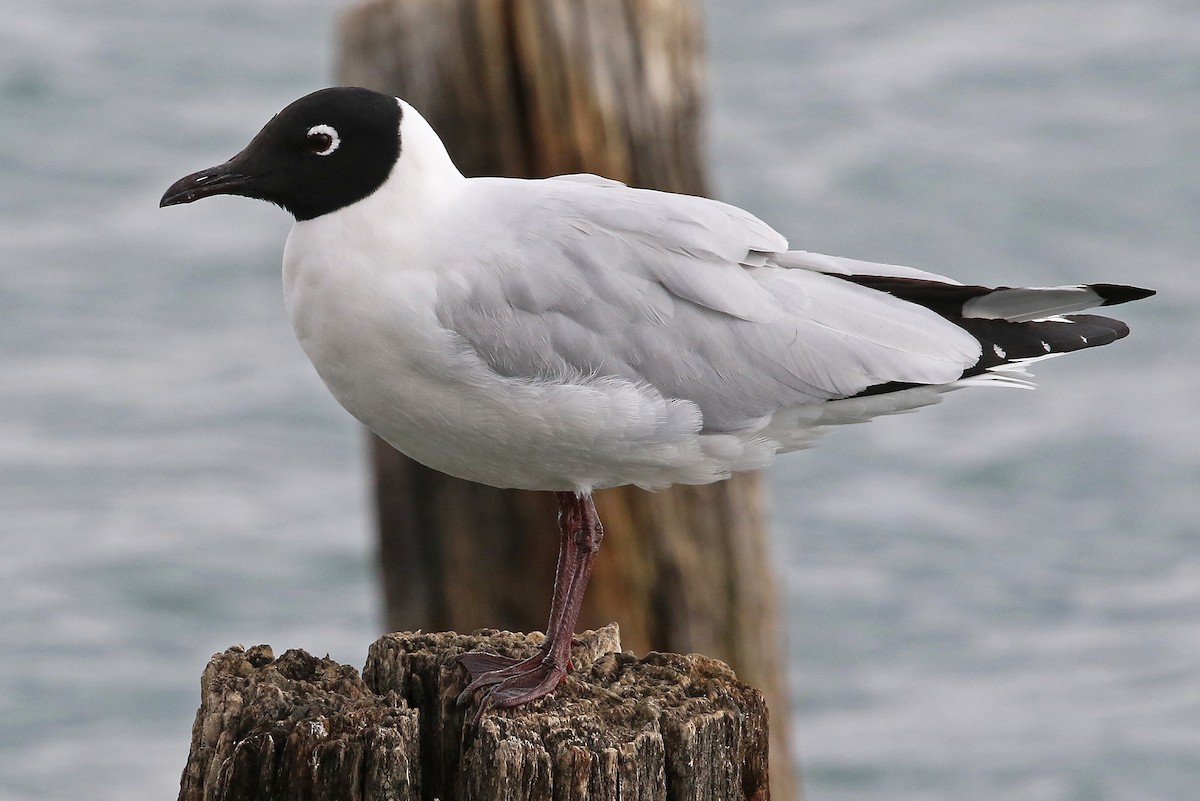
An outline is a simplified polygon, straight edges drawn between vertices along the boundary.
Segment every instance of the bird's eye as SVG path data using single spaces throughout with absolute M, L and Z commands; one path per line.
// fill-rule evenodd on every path
M 321 156 L 328 156 L 338 149 L 340 141 L 337 131 L 331 126 L 319 123 L 308 130 L 306 139 L 308 147 L 313 154 Z

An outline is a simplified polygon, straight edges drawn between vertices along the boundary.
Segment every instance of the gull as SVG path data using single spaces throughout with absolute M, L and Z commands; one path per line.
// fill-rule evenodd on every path
M 459 658 L 471 678 L 459 701 L 478 697 L 476 718 L 488 709 L 520 705 L 550 693 L 567 676 L 572 636 L 603 530 L 591 498 L 592 490 L 628 484 L 654 490 L 674 484 L 704 484 L 767 465 L 778 454 L 810 446 L 822 428 L 928 406 L 949 390 L 971 385 L 1031 386 L 1024 368 L 1031 361 L 1115 341 L 1129 332 L 1120 320 L 1077 312 L 1151 296 L 1151 290 L 1111 284 L 1026 288 L 973 286 L 922 270 L 790 250 L 784 237 L 749 212 L 711 199 L 635 188 L 589 174 L 531 180 L 461 175 L 432 127 L 404 100 L 361 88 L 335 87 L 308 94 L 277 113 L 240 153 L 222 164 L 184 177 L 165 191 L 161 207 L 225 193 L 270 201 L 295 217 L 283 254 L 284 301 L 300 344 L 331 393 L 352 415 L 401 452 L 436 471 L 495 487 L 555 492 L 559 509 L 560 548 L 546 637 L 535 656 L 522 660 L 471 652 Z

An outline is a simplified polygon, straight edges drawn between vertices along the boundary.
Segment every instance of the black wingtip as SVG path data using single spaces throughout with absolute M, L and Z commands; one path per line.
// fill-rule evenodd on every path
M 1102 306 L 1115 305 L 1147 298 L 1156 294 L 1155 290 L 1132 286 L 1100 283 L 1088 285 L 1092 290 L 1098 293 L 1103 300 Z

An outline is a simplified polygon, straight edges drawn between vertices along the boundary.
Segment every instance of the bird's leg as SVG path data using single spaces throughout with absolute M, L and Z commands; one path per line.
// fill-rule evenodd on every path
M 479 653 L 462 654 L 459 659 L 473 679 L 459 697 L 459 703 L 465 703 L 476 691 L 484 690 L 476 714 L 476 719 L 490 708 L 515 706 L 546 695 L 561 682 L 570 666 L 570 649 L 583 598 L 603 534 L 603 530 L 590 495 L 580 497 L 570 492 L 556 492 L 559 508 L 560 546 L 551 609 L 544 642 L 535 655 L 525 660 L 516 660 L 491 654 Z
M 573 495 L 569 493 L 557 493 L 559 505 L 560 544 L 555 573 L 555 579 L 548 624 L 546 629 L 547 639 L 533 657 L 521 660 L 484 652 L 464 653 L 457 658 L 467 671 L 473 682 L 459 695 L 459 702 L 464 704 L 479 687 L 497 683 L 507 676 L 514 675 L 539 664 L 545 656 L 545 649 L 550 633 L 559 623 L 569 583 L 565 578 L 571 568 L 567 560 L 574 558 L 577 547 L 569 539 L 565 518 L 563 495 Z

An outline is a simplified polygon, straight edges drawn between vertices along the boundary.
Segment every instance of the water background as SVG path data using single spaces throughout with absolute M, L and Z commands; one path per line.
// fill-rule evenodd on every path
M 817 450 L 784 458 L 770 473 L 799 757 L 810 801 L 853 799 L 1188 799 L 1200 797 L 1200 282 L 1200 5 L 1166 0 L 1015 2 L 710 2 L 711 155 L 719 195 L 756 212 L 806 249 L 908 264 L 988 283 L 1132 282 L 1159 288 L 1159 297 L 1119 310 L 1135 334 L 1117 345 L 1041 365 L 1038 392 L 962 391 L 936 409 L 831 433 Z M 191 1 L 0 0 L 0 696 L 0 799 L 165 799 L 176 795 L 205 659 L 234 642 L 306 648 L 358 666 L 380 628 L 360 430 L 326 393 L 295 343 L 281 305 L 278 262 L 289 219 L 270 206 L 228 198 L 161 213 L 156 200 L 174 178 L 229 157 L 282 105 L 330 81 L 337 4 L 309 0 Z

